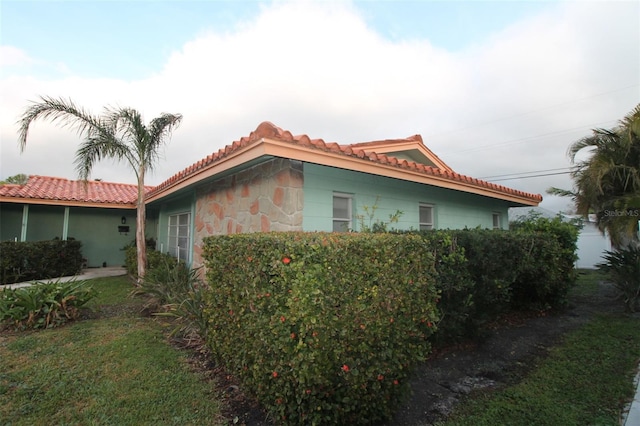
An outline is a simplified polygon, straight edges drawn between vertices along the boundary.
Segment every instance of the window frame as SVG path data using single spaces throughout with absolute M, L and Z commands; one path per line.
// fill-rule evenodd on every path
M 167 243 L 168 253 L 180 261 L 189 262 L 189 260 L 191 249 L 191 212 L 181 212 L 169 215 L 168 214 L 167 229 Z M 180 218 L 186 216 L 186 223 L 181 224 Z M 175 223 L 172 224 L 172 219 L 175 219 Z M 183 235 L 179 232 L 183 230 Z
M 501 230 L 502 228 L 502 214 L 498 212 L 492 212 L 492 229 L 497 230 Z
M 338 192 L 333 192 L 332 197 L 332 232 L 350 232 L 353 228 L 353 194 Z M 336 210 L 335 202 L 336 198 L 347 200 L 347 217 L 335 217 Z M 345 229 L 341 230 L 336 229 L 336 225 L 339 223 L 342 223 Z
M 435 218 L 435 205 L 430 203 L 419 203 L 418 220 L 418 228 L 420 231 L 427 230 L 432 230 L 436 229 Z M 422 217 L 421 213 L 423 208 L 430 209 L 431 222 L 422 222 Z

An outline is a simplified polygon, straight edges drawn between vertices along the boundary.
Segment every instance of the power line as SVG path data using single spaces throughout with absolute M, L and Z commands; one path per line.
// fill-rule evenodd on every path
M 573 128 L 560 130 L 542 134 L 538 135 L 525 137 L 492 144 L 469 148 L 455 151 L 456 153 L 469 152 L 477 151 L 486 149 L 500 147 L 519 143 L 523 143 L 529 140 L 562 134 L 586 128 L 592 128 L 595 126 L 593 125 L 585 125 Z M 604 125 L 610 123 L 616 122 L 616 120 L 608 120 L 603 122 L 595 123 L 596 127 Z
M 496 175 L 481 177 L 478 179 L 484 179 L 499 178 L 515 176 L 525 175 L 533 173 L 555 172 L 560 170 L 565 171 L 570 171 L 570 167 L 565 167 L 561 168 L 556 168 L 552 169 L 540 170 L 524 172 L 512 173 L 508 174 Z
M 508 180 L 523 179 L 540 177 L 558 175 L 570 174 L 572 172 L 570 171 L 565 171 L 567 172 L 562 172 L 543 174 L 533 175 L 529 176 L 515 177 L 490 180 L 493 182 L 504 181 Z

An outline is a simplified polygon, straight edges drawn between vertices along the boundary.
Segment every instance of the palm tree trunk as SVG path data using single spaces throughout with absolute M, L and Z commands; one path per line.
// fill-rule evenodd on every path
M 146 260 L 147 262 L 146 247 L 145 229 L 146 221 L 145 195 L 144 178 L 144 171 L 141 166 L 138 176 L 138 188 L 137 209 L 136 232 L 137 262 L 137 271 L 138 277 L 137 282 L 140 286 L 146 272 Z

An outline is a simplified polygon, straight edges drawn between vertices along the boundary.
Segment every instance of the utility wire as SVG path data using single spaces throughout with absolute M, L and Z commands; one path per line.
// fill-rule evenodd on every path
M 478 178 L 484 180 L 493 178 L 514 177 L 536 173 L 552 172 L 561 171 L 570 171 L 570 167 L 564 167 L 562 168 L 556 168 L 552 169 L 540 170 L 524 172 L 512 173 L 508 174 L 496 175 L 482 177 Z
M 540 177 L 558 175 L 570 174 L 571 172 L 569 171 L 565 171 L 567 172 L 562 172 L 543 174 L 533 175 L 529 176 L 515 177 L 508 178 L 496 179 L 490 180 L 493 182 L 510 180 L 521 179 L 533 178 Z

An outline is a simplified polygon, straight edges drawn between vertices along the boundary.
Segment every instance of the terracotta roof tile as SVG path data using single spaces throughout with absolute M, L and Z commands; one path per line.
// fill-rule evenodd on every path
M 86 185 L 81 181 L 61 178 L 31 175 L 25 185 L 0 185 L 0 197 L 13 198 L 87 203 L 131 205 L 136 203 L 137 195 L 137 185 L 114 183 L 98 181 L 87 181 Z M 149 191 L 151 187 L 144 188 Z
M 374 150 L 376 146 L 387 145 L 395 140 L 388 140 L 342 145 L 335 143 L 326 143 L 321 139 L 312 139 L 305 134 L 293 136 L 291 132 L 282 129 L 269 122 L 263 122 L 248 137 L 244 137 L 211 155 L 176 174 L 153 189 L 150 195 L 155 195 L 175 183 L 191 175 L 198 170 L 208 166 L 226 157 L 251 144 L 258 142 L 263 138 L 267 138 L 310 148 L 314 148 L 329 153 L 336 153 L 351 157 L 368 160 L 379 164 L 417 172 L 447 180 L 464 183 L 514 196 L 522 197 L 539 202 L 543 200 L 541 195 L 524 192 L 459 174 L 455 172 L 425 165 L 404 159 L 400 159 L 384 154 L 377 154 Z M 424 145 L 421 135 L 415 135 L 407 138 L 394 141 L 404 141 L 408 140 L 417 141 Z M 424 148 L 437 159 L 442 161 L 425 146 Z M 362 148 L 369 148 L 373 150 L 367 150 Z
M 167 188 L 191 176 L 200 170 L 214 166 L 218 162 L 265 138 L 292 144 L 310 149 L 315 149 L 328 153 L 342 155 L 383 165 L 426 175 L 454 182 L 458 182 L 540 202 L 542 199 L 541 195 L 528 193 L 459 174 L 451 170 L 442 169 L 394 157 L 384 153 L 375 153 L 375 147 L 389 144 L 390 140 L 343 145 L 332 142 L 328 143 L 321 139 L 312 139 L 305 134 L 293 136 L 291 132 L 282 129 L 269 122 L 263 122 L 250 135 L 222 148 L 172 176 L 157 186 L 144 188 L 148 196 L 160 194 Z M 0 198 L 35 199 L 70 202 L 108 204 L 135 205 L 137 194 L 137 185 L 112 183 L 99 181 L 88 181 L 86 187 L 82 181 L 72 181 L 66 179 L 33 175 L 29 177 L 29 181 L 24 185 L 7 184 L 0 186 Z M 397 141 L 413 140 L 422 143 L 422 138 L 418 135 Z

